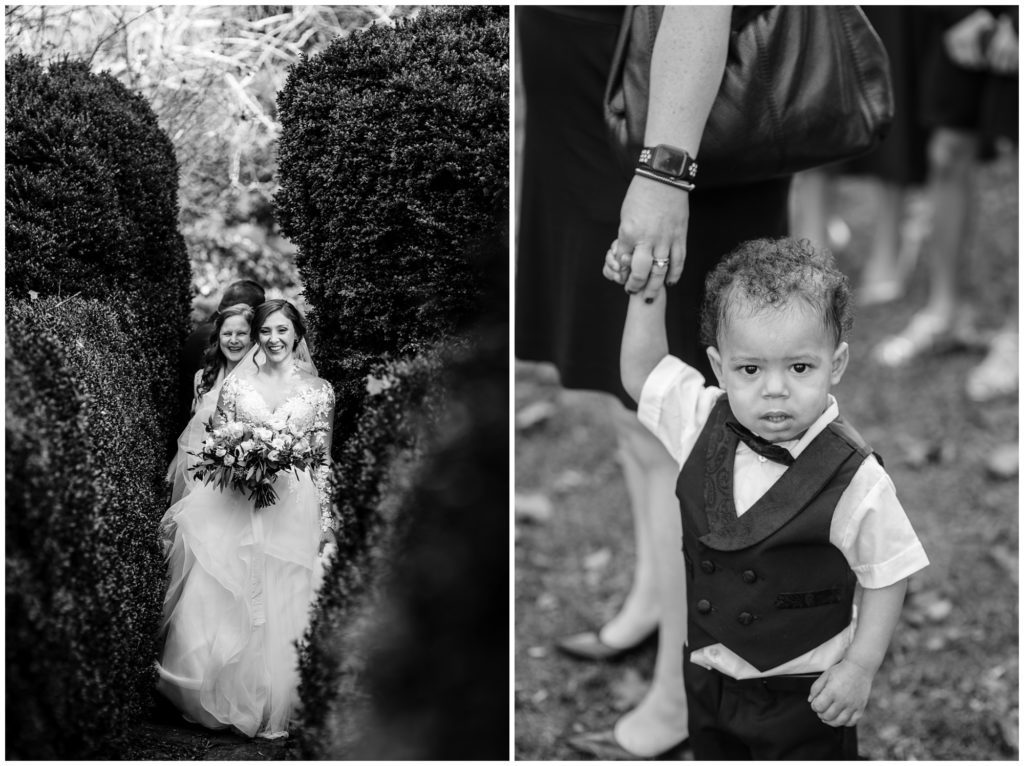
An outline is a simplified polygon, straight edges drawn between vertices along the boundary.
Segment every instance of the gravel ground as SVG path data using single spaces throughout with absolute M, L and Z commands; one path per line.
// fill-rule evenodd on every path
M 914 580 L 888 659 L 877 677 L 860 735 L 862 756 L 872 759 L 1016 759 L 1018 750 L 1018 478 L 995 478 L 986 468 L 993 448 L 1018 441 L 1017 397 L 978 406 L 964 397 L 964 375 L 984 357 L 982 347 L 962 347 L 936 353 L 900 370 L 886 370 L 869 361 L 868 350 L 886 334 L 900 329 L 924 300 L 923 270 L 918 268 L 908 296 L 893 304 L 860 309 L 851 341 L 852 363 L 836 393 L 843 412 L 883 457 L 932 563 Z M 557 637 L 598 625 L 613 616 L 629 586 L 632 563 L 632 524 L 614 451 L 613 434 L 599 395 L 561 390 L 550 367 L 519 363 L 516 367 L 516 466 L 517 512 L 516 538 L 515 757 L 528 760 L 577 759 L 564 740 L 574 732 L 606 728 L 642 697 L 653 666 L 654 650 L 650 648 L 610 666 L 576 663 L 552 651 Z M 1016 310 L 1018 239 L 1016 157 L 986 166 L 981 175 L 981 207 L 962 282 L 977 311 L 977 323 L 983 332 L 997 328 L 1007 310 Z M 861 268 L 873 209 L 866 185 L 852 178 L 838 183 L 838 208 L 853 232 L 850 244 L 839 256 L 841 266 L 854 278 Z

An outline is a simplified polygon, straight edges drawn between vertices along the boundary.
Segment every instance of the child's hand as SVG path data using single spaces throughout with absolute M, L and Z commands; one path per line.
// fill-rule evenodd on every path
M 614 240 L 606 254 L 603 271 L 602 272 L 604 277 L 621 285 L 625 284 L 630 274 L 631 255 L 623 253 L 619 254 L 616 253 L 617 245 L 618 240 Z
M 1018 38 L 1011 19 L 1005 15 L 1001 15 L 989 45 L 987 53 L 989 65 L 993 71 L 999 74 L 1010 75 L 1018 72 Z
M 824 672 L 812 685 L 808 701 L 822 722 L 834 727 L 856 725 L 862 715 L 868 700 L 874 674 L 854 663 L 844 659 Z

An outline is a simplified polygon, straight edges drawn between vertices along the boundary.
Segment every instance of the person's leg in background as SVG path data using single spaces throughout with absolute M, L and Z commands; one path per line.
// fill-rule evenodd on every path
M 686 629 L 685 570 L 681 547 L 681 521 L 675 490 L 678 467 L 663 447 L 638 421 L 635 412 L 619 406 L 614 408 L 613 420 L 618 438 L 624 477 L 633 506 L 637 546 L 637 560 L 633 585 L 622 609 L 600 632 L 601 640 L 613 646 L 628 646 L 642 640 L 656 624 L 659 630 L 658 648 L 651 686 L 640 703 L 616 722 L 613 730 L 579 735 L 569 740 L 572 747 L 602 759 L 645 759 L 661 756 L 675 748 L 688 738 L 688 718 L 682 674 L 682 651 Z
M 894 367 L 905 364 L 961 329 L 957 324 L 963 320 L 957 283 L 957 275 L 961 254 L 966 245 L 969 230 L 974 170 L 978 149 L 978 138 L 973 132 L 949 128 L 937 128 L 929 141 L 929 166 L 928 193 L 933 213 L 932 229 L 925 256 L 928 262 L 929 296 L 926 305 L 914 316 L 902 332 L 882 341 L 875 351 L 876 359 L 883 364 Z
M 660 616 L 658 649 L 651 686 L 642 702 L 615 724 L 616 739 L 628 751 L 644 757 L 652 757 L 667 751 L 687 738 L 688 732 L 686 701 L 682 675 L 682 651 L 686 630 L 685 568 L 683 556 L 681 519 L 675 489 L 678 467 L 661 444 L 637 421 L 635 413 L 624 411 L 619 426 L 620 442 L 630 445 L 629 450 L 643 470 L 646 491 L 644 513 L 647 523 L 650 557 L 653 561 L 654 581 Z
M 623 649 L 637 645 L 658 629 L 661 613 L 653 551 L 655 533 L 649 511 L 649 500 L 655 489 L 650 486 L 648 469 L 630 437 L 629 426 L 623 424 L 630 419 L 636 420 L 635 414 L 616 401 L 612 405 L 614 413 L 613 419 L 619 446 L 618 455 L 633 517 L 636 549 L 633 582 L 620 611 L 600 630 L 601 640 L 609 646 Z
M 848 224 L 835 212 L 833 181 L 834 171 L 816 168 L 795 174 L 790 191 L 789 208 L 790 230 L 792 236 L 797 239 L 807 239 L 817 248 L 827 248 L 835 252 L 843 251 L 849 245 L 851 234 Z

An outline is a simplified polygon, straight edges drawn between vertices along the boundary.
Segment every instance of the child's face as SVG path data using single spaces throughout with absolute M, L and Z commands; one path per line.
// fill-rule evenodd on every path
M 797 299 L 778 307 L 768 307 L 751 312 L 743 297 L 734 296 L 729 307 L 727 320 L 719 331 L 719 348 L 709 347 L 708 355 L 720 385 L 728 394 L 731 408 L 739 423 L 773 443 L 799 438 L 826 409 L 831 387 L 839 383 L 848 362 L 848 346 L 844 341 L 836 347 L 821 318 L 813 308 Z

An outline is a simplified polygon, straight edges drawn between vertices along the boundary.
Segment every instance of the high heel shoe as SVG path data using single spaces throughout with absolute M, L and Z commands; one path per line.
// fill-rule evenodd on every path
M 575 659 L 587 661 L 616 661 L 628 655 L 641 650 L 656 643 L 658 632 L 656 628 L 636 643 L 626 647 L 617 647 L 611 646 L 602 641 L 600 635 L 600 630 L 583 632 L 560 639 L 555 642 L 555 647 L 562 653 Z

